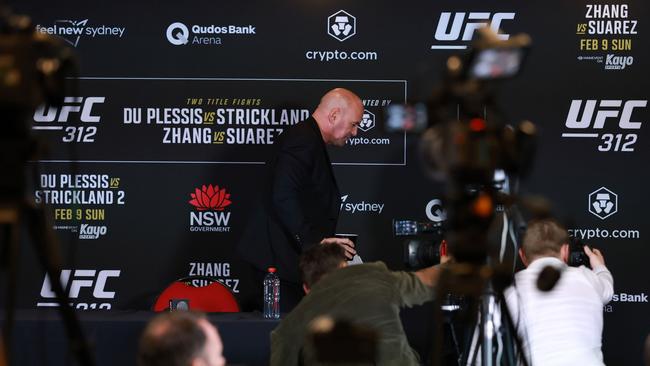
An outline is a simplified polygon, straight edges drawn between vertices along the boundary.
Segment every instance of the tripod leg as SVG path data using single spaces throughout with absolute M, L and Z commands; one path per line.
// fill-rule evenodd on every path
M 2 225 L 2 238 L 0 242 L 5 244 L 2 246 L 3 254 L 3 259 L 2 267 L 6 268 L 6 292 L 5 315 L 5 321 L 3 327 L 2 337 L 3 349 L 2 360 L 11 365 L 11 356 L 13 328 L 15 316 L 15 303 L 17 287 L 18 256 L 19 240 L 19 229 L 17 217 L 17 213 L 15 213 L 15 221 Z
M 446 293 L 448 285 L 448 272 L 442 268 L 436 288 L 436 294 L 432 302 L 433 322 L 433 338 L 434 342 L 431 355 L 431 365 L 436 366 L 442 365 L 443 333 L 443 324 L 442 326 L 443 319 L 441 307 L 440 308 L 441 303 L 440 299 L 444 293 Z
M 516 329 L 510 312 L 507 305 L 503 292 L 499 292 L 499 298 L 502 305 L 502 314 L 505 325 L 508 332 L 514 338 L 516 347 L 518 351 L 519 357 L 523 366 L 528 366 L 531 364 L 527 358 L 526 350 L 524 349 L 522 340 L 519 334 Z
M 61 268 L 58 252 L 55 248 L 55 241 L 51 226 L 45 214 L 44 209 L 32 208 L 26 209 L 26 212 L 29 231 L 32 235 L 36 253 L 42 265 L 49 277 L 52 288 L 56 294 L 60 312 L 74 353 L 79 357 L 80 364 L 86 366 L 94 366 L 94 361 L 92 357 L 80 323 L 73 310 L 68 303 L 69 302 L 59 279 Z

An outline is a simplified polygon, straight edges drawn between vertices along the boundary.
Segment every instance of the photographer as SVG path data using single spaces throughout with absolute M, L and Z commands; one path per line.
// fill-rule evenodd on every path
M 399 315 L 400 308 L 421 304 L 433 298 L 433 288 L 437 282 L 439 270 L 437 265 L 413 272 L 390 271 L 383 262 L 378 262 L 346 266 L 345 252 L 341 246 L 334 244 L 324 244 L 311 247 L 301 254 L 300 267 L 303 279 L 303 288 L 307 294 L 293 311 L 287 315 L 271 334 L 271 365 L 305 365 L 318 363 L 310 355 L 304 341 L 307 336 L 310 322 L 322 315 L 328 315 L 337 320 L 345 320 L 357 325 L 373 329 L 378 333 L 377 352 L 374 359 L 375 365 L 419 365 L 419 357 L 409 345 Z M 344 354 L 344 350 L 339 350 L 341 359 L 353 359 L 355 355 Z
M 603 357 L 601 349 L 601 340 L 603 328 L 603 305 L 608 303 L 613 295 L 613 277 L 605 265 L 603 256 L 599 250 L 584 246 L 584 251 L 588 257 L 592 269 L 581 266 L 577 268 L 567 266 L 569 255 L 568 232 L 554 220 L 546 219 L 529 223 L 519 254 L 526 268 L 516 274 L 514 286 L 506 290 L 506 300 L 515 324 L 523 340 L 523 347 L 533 365 L 603 365 Z

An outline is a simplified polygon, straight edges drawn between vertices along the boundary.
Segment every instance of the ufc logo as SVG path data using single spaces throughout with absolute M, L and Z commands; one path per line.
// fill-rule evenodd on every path
M 106 283 L 109 278 L 114 277 L 120 277 L 121 270 L 104 270 L 100 271 L 92 270 L 74 270 L 74 274 L 71 280 L 72 270 L 62 270 L 60 277 L 62 288 L 67 292 L 70 299 L 74 299 L 79 298 L 80 291 L 84 288 L 92 289 L 93 298 L 106 299 L 112 299 L 116 296 L 114 291 L 106 291 Z M 48 275 L 46 274 L 40 294 L 44 298 L 54 298 L 57 296 L 52 289 L 51 282 Z
M 492 16 L 490 12 L 471 12 L 466 16 L 466 12 L 458 12 L 454 14 L 453 21 L 450 27 L 450 20 L 452 16 L 452 12 L 443 12 L 440 17 L 435 34 L 435 39 L 439 41 L 453 41 L 458 40 L 467 41 L 471 40 L 476 29 L 489 25 L 496 34 L 499 31 L 502 21 L 515 19 L 515 12 L 494 13 Z M 508 34 L 499 34 L 497 37 L 502 40 L 510 39 Z
M 631 121 L 632 114 L 635 108 L 645 108 L 647 105 L 647 100 L 631 100 L 623 102 L 622 100 L 600 100 L 600 103 L 596 100 L 586 100 L 583 109 L 582 106 L 583 100 L 572 100 L 568 115 L 565 124 L 567 128 L 576 129 L 583 129 L 591 127 L 595 129 L 602 129 L 607 119 L 618 119 L 618 126 L 622 129 L 640 129 L 642 121 Z M 582 114 L 580 117 L 580 111 L 582 109 Z M 593 118 L 595 111 L 595 119 Z
M 64 101 L 64 105 L 59 108 L 50 106 L 41 105 L 34 113 L 34 122 L 67 122 L 71 113 L 80 113 L 80 121 L 83 122 L 95 123 L 100 122 L 100 116 L 92 114 L 92 109 L 94 105 L 104 103 L 106 97 L 88 97 L 84 99 L 83 97 L 65 97 Z

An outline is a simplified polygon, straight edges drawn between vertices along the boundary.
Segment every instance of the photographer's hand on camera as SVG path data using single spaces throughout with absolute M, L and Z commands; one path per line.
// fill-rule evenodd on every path
M 590 265 L 592 269 L 596 269 L 597 267 L 601 266 L 605 267 L 605 263 L 604 258 L 602 254 L 599 250 L 594 248 L 593 251 L 590 247 L 586 245 L 584 247 L 583 246 L 585 254 L 589 257 L 590 263 Z
M 345 254 L 347 259 L 352 260 L 357 251 L 354 248 L 354 243 L 350 239 L 346 238 L 328 237 L 330 238 L 325 238 L 321 240 L 320 244 L 336 244 L 341 246 L 345 250 Z

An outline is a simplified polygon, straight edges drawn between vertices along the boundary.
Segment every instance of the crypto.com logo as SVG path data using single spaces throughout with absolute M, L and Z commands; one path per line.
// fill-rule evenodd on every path
M 425 209 L 425 212 L 428 219 L 433 222 L 441 222 L 446 220 L 446 213 L 442 205 L 442 201 L 438 199 L 434 199 L 429 201 Z
M 168 26 L 166 33 L 167 40 L 174 45 L 184 45 L 188 43 L 189 35 L 189 30 L 186 25 L 180 22 L 175 22 Z
M 363 131 L 366 132 L 371 129 L 375 126 L 375 114 L 365 109 L 363 114 L 362 119 L 359 124 L 358 128 Z
M 617 194 L 608 189 L 604 187 L 602 187 L 589 194 L 589 212 L 603 220 L 617 212 L 618 198 Z
M 356 34 L 356 18 L 342 9 L 336 13 L 328 17 L 328 34 L 334 38 L 342 42 L 348 39 Z

